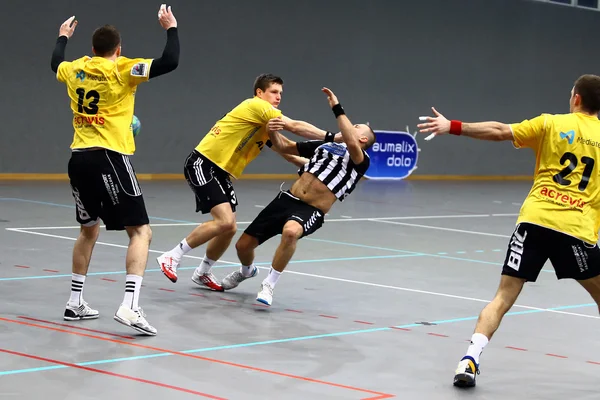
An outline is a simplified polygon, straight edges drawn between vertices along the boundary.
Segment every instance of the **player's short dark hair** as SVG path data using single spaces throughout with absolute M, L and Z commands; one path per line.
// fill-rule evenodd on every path
M 596 114 L 600 112 L 600 76 L 590 74 L 586 74 L 579 77 L 575 83 L 574 88 L 574 94 L 580 95 L 582 100 L 581 105 L 582 109 L 587 112 Z
M 371 127 L 372 126 L 367 125 L 369 128 L 371 134 L 367 143 L 366 148 L 367 149 L 369 149 L 376 141 L 376 135 L 374 131 Z
M 119 32 L 114 26 L 110 25 L 105 25 L 98 28 L 94 31 L 92 39 L 92 45 L 94 49 L 96 55 L 102 57 L 110 56 L 114 54 L 121 42 L 121 37 Z
M 265 92 L 273 83 L 283 85 L 283 78 L 279 77 L 272 74 L 262 74 L 255 78 L 253 95 L 256 95 L 257 90 L 260 89 Z

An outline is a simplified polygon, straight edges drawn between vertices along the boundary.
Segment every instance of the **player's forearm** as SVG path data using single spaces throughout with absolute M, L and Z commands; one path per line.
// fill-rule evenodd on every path
M 65 57 L 65 51 L 68 40 L 67 36 L 61 36 L 56 40 L 56 44 L 52 54 L 51 63 L 51 68 L 54 73 L 57 73 L 60 63 L 64 61 Z
M 325 140 L 327 133 L 327 131 L 320 129 L 313 125 L 307 122 L 303 121 L 295 121 L 290 124 L 286 124 L 285 129 L 297 135 L 310 140 Z
M 286 154 L 293 155 L 297 155 L 298 153 L 296 142 L 292 141 L 283 135 L 278 132 L 269 132 L 270 141 L 266 144 L 274 150 L 282 155 Z
M 180 51 L 180 45 L 178 35 L 177 27 L 172 27 L 167 30 L 167 41 L 161 57 L 152 61 L 149 76 L 150 79 L 170 72 L 176 69 L 179 63 Z
M 512 133 L 509 125 L 494 121 L 487 121 L 489 122 L 467 123 L 461 123 L 460 132 L 461 135 L 471 137 L 477 139 L 491 141 L 497 141 L 512 140 Z
M 306 159 L 302 157 L 296 155 L 281 153 L 279 153 L 285 160 L 293 164 L 298 167 L 301 167 L 306 164 L 309 160 Z

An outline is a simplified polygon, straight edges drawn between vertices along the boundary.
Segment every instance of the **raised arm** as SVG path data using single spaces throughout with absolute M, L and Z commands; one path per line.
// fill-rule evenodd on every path
M 334 93 L 329 88 L 323 88 L 322 91 L 327 95 L 330 106 L 336 117 L 341 133 L 343 141 L 347 146 L 350 157 L 355 164 L 361 164 L 364 159 L 364 154 L 360 139 L 360 135 L 358 131 L 348 118 Z
M 149 79 L 151 79 L 168 73 L 176 69 L 179 63 L 180 51 L 180 45 L 178 35 L 177 21 L 171 10 L 171 6 L 167 7 L 163 4 L 160 8 L 158 14 L 159 23 L 167 32 L 167 40 L 161 57 L 154 60 L 152 62 L 149 73 Z
M 432 108 L 435 117 L 422 117 L 421 120 L 428 121 L 417 125 L 421 133 L 432 133 L 426 140 L 442 134 L 450 134 L 466 136 L 481 140 L 494 141 L 513 141 L 513 134 L 509 125 L 501 122 L 492 121 L 473 123 L 466 123 L 455 120 L 450 121 L 446 118 L 433 107 Z
M 58 67 L 65 59 L 65 51 L 68 40 L 73 34 L 78 22 L 79 21 L 75 20 L 75 16 L 72 16 L 65 21 L 61 25 L 59 29 L 59 36 L 56 41 L 55 47 L 51 59 L 51 68 L 54 73 L 57 73 Z

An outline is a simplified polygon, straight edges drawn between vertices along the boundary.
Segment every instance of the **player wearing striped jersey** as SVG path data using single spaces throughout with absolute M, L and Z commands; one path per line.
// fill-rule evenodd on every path
M 511 141 L 516 148 L 531 148 L 536 154 L 536 164 L 533 184 L 521 208 L 516 227 L 508 244 L 499 287 L 493 301 L 482 310 L 466 354 L 459 363 L 454 378 L 454 385 L 462 387 L 476 386 L 476 376 L 479 372 L 479 356 L 498 328 L 503 317 L 516 301 L 526 281 L 535 282 L 546 261 L 550 260 L 555 270 L 557 279 L 576 279 L 600 306 L 600 251 L 597 244 L 600 225 L 600 182 L 597 165 L 600 160 L 600 77 L 593 75 L 583 75 L 577 79 L 571 91 L 569 114 L 542 114 L 534 118 L 511 124 L 495 122 L 465 123 L 455 120 L 451 122 L 433 108 L 435 117 L 427 117 L 427 122 L 418 125 L 421 133 L 443 134 L 447 133 L 492 141 Z
M 156 259 L 165 276 L 173 282 L 178 280 L 177 269 L 183 256 L 193 249 L 207 243 L 206 251 L 202 261 L 192 274 L 191 279 L 196 284 L 218 291 L 224 291 L 211 270 L 213 265 L 223 254 L 229 246 L 237 230 L 236 211 L 239 201 L 230 178 L 239 178 L 245 168 L 260 154 L 269 138 L 269 120 L 293 133 L 306 138 L 333 141 L 337 138 L 333 133 L 322 130 L 306 122 L 293 120 L 283 114 L 278 107 L 281 101 L 284 80 L 272 74 L 261 74 L 254 81 L 254 96 L 241 102 L 216 122 L 186 159 L 184 166 L 184 174 L 195 198 L 196 212 L 211 214 L 212 219 L 201 224 L 171 250 L 164 253 Z
M 270 306 L 272 302 L 274 288 L 279 278 L 294 254 L 298 240 L 317 231 L 324 222 L 324 216 L 337 201 L 343 201 L 355 188 L 358 182 L 366 172 L 370 164 L 370 160 L 366 151 L 375 141 L 375 134 L 369 126 L 364 124 L 353 125 L 345 114 L 335 95 L 331 90 L 324 88 L 342 134 L 342 143 L 320 141 L 294 142 L 277 132 L 284 124 L 271 126 L 275 132 L 270 132 L 272 148 L 290 161 L 301 167 L 299 171 L 300 177 L 288 191 L 281 191 L 269 205 L 264 208 L 244 232 L 236 244 L 237 253 L 242 266 L 223 279 L 222 285 L 225 290 L 236 288 L 242 281 L 257 275 L 259 270 L 254 264 L 254 251 L 260 244 L 281 233 L 281 240 L 274 256 L 269 274 L 263 281 L 256 300 Z

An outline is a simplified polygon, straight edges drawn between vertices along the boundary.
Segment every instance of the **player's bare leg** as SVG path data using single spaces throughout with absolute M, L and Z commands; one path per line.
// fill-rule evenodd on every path
M 502 275 L 499 287 L 494 298 L 480 313 L 471 341 L 466 354 L 459 363 L 454 378 L 454 386 L 467 387 L 475 386 L 476 382 L 476 375 L 479 371 L 479 358 L 483 350 L 498 328 L 504 316 L 514 304 L 519 295 L 526 280 L 525 279 Z
M 304 232 L 303 227 L 297 221 L 289 220 L 284 226 L 281 236 L 281 241 L 275 253 L 272 263 L 271 269 L 268 275 L 263 281 L 256 300 L 267 305 L 272 305 L 273 290 L 279 278 L 291 259 L 296 249 L 297 242 Z
M 596 277 L 584 280 L 578 280 L 579 283 L 586 289 L 598 306 L 600 311 L 600 276 L 596 276 Z
M 149 225 L 144 225 L 133 227 L 125 227 L 130 240 L 126 257 L 126 277 L 125 292 L 122 304 L 115 314 L 114 319 L 121 323 L 147 335 L 156 335 L 157 330 L 146 321 L 144 312 L 139 305 L 139 297 L 143 278 L 147 263 L 149 247 L 152 239 L 152 232 Z
M 97 223 L 91 226 L 81 226 L 79 235 L 73 248 L 72 261 L 72 276 L 71 293 L 64 312 L 64 319 L 69 321 L 91 319 L 99 318 L 99 312 L 89 307 L 83 298 L 83 289 L 89 266 L 93 250 L 98 237 L 100 224 Z
M 209 245 L 210 253 L 208 249 L 200 266 L 206 265 L 208 268 L 206 276 L 201 277 L 208 283 L 202 283 L 212 289 L 220 291 L 223 290 L 210 271 L 213 265 L 222 255 L 231 241 L 237 230 L 236 217 L 229 203 L 221 203 L 211 209 L 212 220 L 203 223 L 197 226 L 190 234 L 171 250 L 158 257 L 157 261 L 162 271 L 172 282 L 176 282 L 178 278 L 177 274 L 177 270 L 183 256 L 190 251 L 222 235 L 222 239 L 218 239 L 213 246 Z M 191 278 L 197 283 L 194 276 Z
M 246 233 L 243 233 L 236 243 L 236 251 L 241 264 L 242 264 L 240 268 L 227 275 L 222 282 L 222 286 L 224 290 L 229 290 L 237 287 L 240 283 L 249 278 L 257 276 L 260 270 L 253 263 L 255 256 L 254 251 L 259 245 L 258 239 Z
M 237 231 L 237 227 L 235 221 L 235 213 L 231 213 L 233 219 L 221 225 L 223 232 L 209 240 L 203 260 L 195 270 L 191 278 L 193 282 L 199 285 L 203 285 L 217 291 L 223 291 L 224 289 L 211 272 L 214 263 L 220 259 L 229 246 L 233 238 Z

